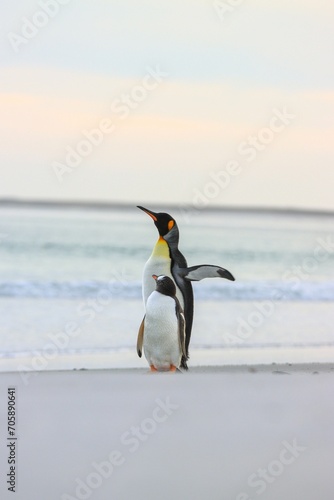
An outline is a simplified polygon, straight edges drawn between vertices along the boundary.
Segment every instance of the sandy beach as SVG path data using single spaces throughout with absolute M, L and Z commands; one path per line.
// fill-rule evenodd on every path
M 1 413 L 1 498 L 15 498 L 19 500 L 71 500 L 76 499 L 159 500 L 176 499 L 245 500 L 261 498 L 268 500 L 333 500 L 332 466 L 334 455 L 334 364 L 274 364 L 248 366 L 198 367 L 185 374 L 149 374 L 146 369 L 49 371 L 37 373 L 25 384 L 19 373 L 1 373 L 0 380 L 2 398 Z M 7 423 L 6 404 L 8 387 L 15 388 L 16 420 L 15 429 L 17 440 L 10 441 L 5 431 Z M 11 449 L 8 443 L 12 446 L 15 457 L 15 495 L 7 489 L 8 455 Z

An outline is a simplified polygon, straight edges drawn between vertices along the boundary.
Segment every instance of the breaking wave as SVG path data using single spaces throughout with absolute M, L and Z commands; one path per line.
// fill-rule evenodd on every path
M 216 300 L 246 301 L 269 300 L 298 301 L 334 301 L 334 282 L 302 282 L 298 284 L 292 284 L 280 281 L 260 281 L 238 282 L 232 283 L 211 281 L 203 283 L 193 283 L 196 300 Z M 18 280 L 16 281 L 0 281 L 0 297 L 50 298 L 69 299 L 93 298 L 136 299 L 141 299 L 141 282 L 106 282 L 94 280 L 76 281 L 32 281 Z

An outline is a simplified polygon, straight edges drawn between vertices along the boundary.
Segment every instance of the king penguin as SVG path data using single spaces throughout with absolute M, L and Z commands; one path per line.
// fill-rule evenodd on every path
M 187 361 L 189 358 L 189 345 L 192 327 L 194 306 L 193 293 L 191 281 L 199 281 L 205 278 L 219 277 L 234 281 L 233 275 L 227 270 L 219 266 L 211 265 L 198 265 L 187 268 L 187 262 L 185 258 L 178 248 L 179 238 L 179 230 L 175 219 L 166 213 L 156 213 L 141 206 L 137 207 L 143 211 L 151 217 L 159 233 L 159 237 L 154 247 L 151 255 L 145 265 L 143 273 L 143 284 L 142 288 L 144 304 L 146 306 L 148 298 L 154 290 L 154 281 L 152 285 L 152 275 L 165 275 L 173 279 L 176 285 L 176 295 L 184 312 L 186 324 L 185 329 L 185 348 L 186 354 L 182 356 L 181 367 L 188 370 Z
M 137 344 L 137 354 L 141 357 L 143 347 L 145 356 L 152 371 L 175 371 L 179 369 L 182 357 L 186 356 L 185 341 L 185 317 L 179 301 L 176 296 L 176 287 L 173 281 L 170 277 L 162 275 L 161 276 L 153 275 L 152 276 L 156 283 L 156 289 L 149 295 L 146 305 L 146 314 L 139 330 Z

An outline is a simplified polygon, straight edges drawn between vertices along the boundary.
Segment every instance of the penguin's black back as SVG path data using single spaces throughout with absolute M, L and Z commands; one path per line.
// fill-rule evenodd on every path
M 191 335 L 193 320 L 194 304 L 193 291 L 191 282 L 187 280 L 182 276 L 172 271 L 176 264 L 178 267 L 186 269 L 187 267 L 187 262 L 185 258 L 181 252 L 177 249 L 173 249 L 173 252 L 171 252 L 171 270 L 175 281 L 178 287 L 181 291 L 184 301 L 184 314 L 186 323 L 185 332 L 185 340 L 186 356 L 182 356 L 181 365 L 182 368 L 188 370 L 187 361 L 189 358 L 189 346 Z

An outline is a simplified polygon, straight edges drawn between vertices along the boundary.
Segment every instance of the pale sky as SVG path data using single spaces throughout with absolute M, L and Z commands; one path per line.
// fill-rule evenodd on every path
M 223 205 L 334 209 L 334 64 L 334 4 L 327 1 L 287 0 L 172 0 L 168 2 L 157 0 L 38 0 L 18 2 L 6 2 L 2 9 L 0 40 L 0 147 L 1 169 L 0 197 L 53 200 L 68 200 L 139 203 L 186 203 L 198 206 Z

